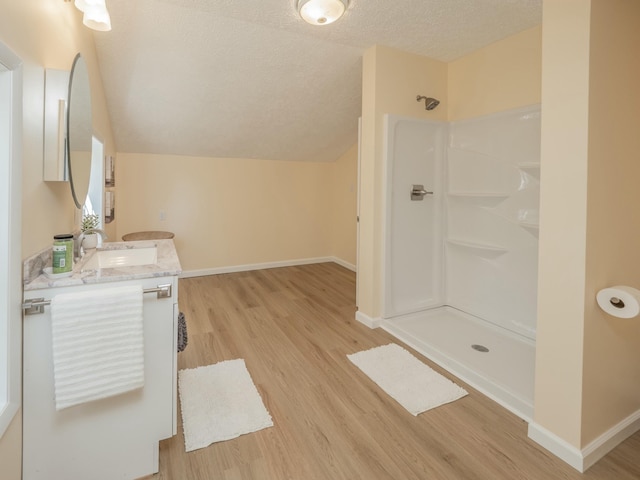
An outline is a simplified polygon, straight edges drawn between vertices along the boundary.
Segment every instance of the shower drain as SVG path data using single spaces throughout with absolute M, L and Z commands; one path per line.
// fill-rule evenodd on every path
M 477 351 L 485 353 L 490 351 L 489 350 L 487 347 L 477 344 L 473 344 L 472 346 L 471 344 L 471 348 Z

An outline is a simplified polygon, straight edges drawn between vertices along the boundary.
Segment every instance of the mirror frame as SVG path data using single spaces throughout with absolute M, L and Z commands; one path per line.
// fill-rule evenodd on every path
M 88 71 L 86 63 L 79 52 L 74 58 L 69 78 L 69 82 L 67 100 L 65 147 L 66 163 L 72 195 L 75 204 L 78 209 L 83 208 L 88 190 L 91 166 L 91 147 L 93 132 L 91 105 L 91 89 Z M 88 117 L 89 124 L 87 128 L 89 132 L 89 136 L 88 140 L 89 146 L 89 157 L 84 161 L 88 162 L 89 168 L 87 169 L 86 178 L 82 178 L 78 172 L 83 173 L 81 168 L 79 168 L 79 160 L 78 155 L 72 156 L 71 145 L 75 134 L 71 130 L 74 103 L 72 94 L 74 85 L 74 78 L 78 79 L 78 68 L 85 68 L 83 73 L 86 77 L 87 83 L 86 88 L 87 96 L 86 101 L 88 105 L 88 113 L 84 111 L 84 115 Z M 76 176 L 74 179 L 74 163 L 75 163 Z M 76 92 L 78 91 L 76 80 Z M 78 99 L 77 94 L 74 98 Z

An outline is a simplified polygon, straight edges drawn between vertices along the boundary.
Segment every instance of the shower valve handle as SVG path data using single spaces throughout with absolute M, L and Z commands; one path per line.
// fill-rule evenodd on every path
M 435 192 L 425 190 L 423 185 L 413 185 L 412 188 L 410 196 L 412 201 L 419 201 L 423 200 L 425 195 L 433 195 L 434 193 Z

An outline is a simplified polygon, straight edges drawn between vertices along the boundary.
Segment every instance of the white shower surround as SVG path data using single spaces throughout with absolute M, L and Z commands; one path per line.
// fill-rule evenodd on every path
M 386 115 L 385 121 L 387 157 L 387 180 L 384 194 L 386 199 L 386 213 L 384 242 L 385 260 L 383 264 L 384 291 L 383 300 L 383 319 L 443 305 L 443 208 L 444 162 L 448 123 Z M 410 201 L 410 193 L 413 184 L 422 184 L 426 190 L 434 191 L 434 195 L 426 195 L 423 201 Z M 403 158 L 395 163 L 392 158 Z
M 540 105 L 535 105 L 456 122 L 440 122 L 386 115 L 386 210 L 384 244 L 382 326 L 395 335 L 522 417 L 528 419 L 532 415 L 536 317 L 540 135 Z M 412 184 L 421 184 L 434 194 L 421 201 L 410 201 L 409 194 Z M 470 343 L 489 343 L 490 354 L 482 354 L 470 349 Z
M 536 106 L 494 114 L 451 124 L 446 162 L 448 166 L 448 190 L 446 214 L 447 219 L 445 303 L 531 339 L 535 339 L 537 290 L 539 185 L 540 140 L 540 107 Z

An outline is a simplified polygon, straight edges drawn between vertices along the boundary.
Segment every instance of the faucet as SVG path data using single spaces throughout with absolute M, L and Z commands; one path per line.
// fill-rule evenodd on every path
M 82 258 L 84 254 L 84 251 L 82 247 L 82 242 L 85 236 L 86 235 L 94 233 L 99 234 L 103 243 L 108 237 L 106 233 L 101 229 L 89 229 L 82 232 L 75 238 L 74 245 L 74 257 L 76 261 Z

